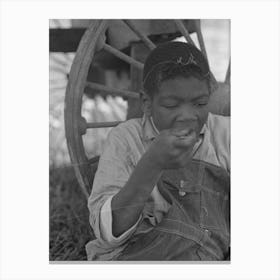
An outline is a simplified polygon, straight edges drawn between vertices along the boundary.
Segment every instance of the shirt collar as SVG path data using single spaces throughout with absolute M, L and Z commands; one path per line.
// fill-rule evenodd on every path
M 143 140 L 146 141 L 153 140 L 157 135 L 157 133 L 154 128 L 149 117 L 148 117 L 144 114 L 142 118 L 142 122 Z

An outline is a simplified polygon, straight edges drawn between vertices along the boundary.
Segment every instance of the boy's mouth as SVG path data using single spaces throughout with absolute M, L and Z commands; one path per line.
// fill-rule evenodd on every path
M 190 121 L 192 122 L 175 122 L 173 126 L 173 128 L 177 130 L 177 129 L 180 130 L 186 130 L 186 129 L 190 131 L 197 131 L 198 127 L 198 123 L 194 121 Z
M 196 131 L 193 129 L 188 129 L 186 130 L 185 128 L 185 131 L 183 135 L 178 136 L 179 139 L 183 139 L 188 137 L 189 136 L 194 132 Z

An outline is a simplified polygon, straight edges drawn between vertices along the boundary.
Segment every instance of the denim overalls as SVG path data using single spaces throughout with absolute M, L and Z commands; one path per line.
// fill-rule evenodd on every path
M 156 260 L 214 261 L 230 259 L 230 180 L 228 172 L 221 168 L 205 162 L 196 160 L 192 160 L 186 168 L 177 170 L 169 170 L 164 172 L 158 184 L 158 188 L 163 197 L 171 204 L 169 211 L 163 218 L 160 223 L 154 226 L 149 232 L 130 237 L 128 244 L 122 252 L 117 258 L 117 260 L 146 260 L 144 261 Z

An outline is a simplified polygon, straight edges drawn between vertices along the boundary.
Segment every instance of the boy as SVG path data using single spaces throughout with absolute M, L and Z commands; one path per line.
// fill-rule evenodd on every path
M 146 60 L 143 73 L 143 85 L 144 91 L 142 98 L 144 115 L 142 119 L 132 119 L 111 130 L 101 157 L 88 204 L 90 215 L 90 221 L 97 239 L 88 243 L 86 247 L 89 260 L 222 260 L 229 259 L 230 236 L 229 231 L 229 169 L 229 118 L 215 115 L 208 112 L 208 104 L 212 88 L 208 63 L 200 51 L 190 44 L 179 42 L 169 42 L 160 45 L 152 51 Z

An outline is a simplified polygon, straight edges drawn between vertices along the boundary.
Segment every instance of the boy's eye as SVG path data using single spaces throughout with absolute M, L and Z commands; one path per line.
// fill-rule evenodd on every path
M 208 104 L 208 99 L 203 99 L 199 100 L 193 103 L 195 106 L 199 107 L 204 106 Z
M 168 108 L 174 108 L 178 106 L 178 104 L 163 104 L 163 107 Z
M 162 106 L 166 108 L 174 108 L 178 106 L 179 104 L 178 102 L 171 100 L 163 102 L 162 101 L 161 106 Z
M 198 103 L 194 103 L 195 106 L 199 107 L 204 106 L 208 104 L 208 102 L 200 102 Z

